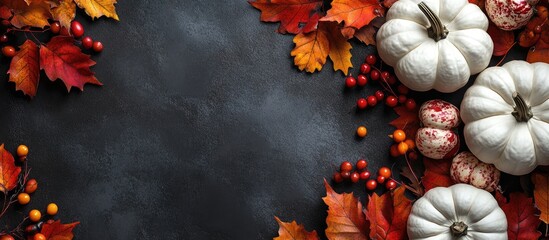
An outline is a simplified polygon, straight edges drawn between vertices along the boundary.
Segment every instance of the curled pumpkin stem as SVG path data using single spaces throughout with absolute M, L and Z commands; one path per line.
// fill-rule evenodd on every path
M 428 29 L 428 33 L 429 37 L 434 39 L 434 40 L 438 42 L 440 40 L 445 39 L 449 32 L 440 19 L 424 2 L 419 2 L 418 6 L 423 13 L 427 18 L 431 25 Z
M 519 122 L 526 122 L 531 118 L 533 117 L 533 114 L 531 110 L 531 105 L 530 107 L 518 92 L 514 92 L 513 95 L 513 99 L 516 105 L 512 114 L 516 119 Z
M 465 236 L 467 233 L 468 226 L 465 223 L 461 222 L 454 222 L 450 227 L 450 229 L 452 233 L 453 236 L 458 237 Z

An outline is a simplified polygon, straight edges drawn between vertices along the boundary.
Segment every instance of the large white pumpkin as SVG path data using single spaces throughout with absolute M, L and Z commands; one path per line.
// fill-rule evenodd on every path
M 488 27 L 488 19 L 478 6 L 470 3 L 466 0 L 424 0 L 421 5 L 421 0 L 398 0 L 389 10 L 386 17 L 387 22 L 383 24 L 377 33 L 377 47 L 380 57 L 389 65 L 394 67 L 395 73 L 402 83 L 411 89 L 418 91 L 424 91 L 435 89 L 441 92 L 453 92 L 464 86 L 468 81 L 470 75 L 478 73 L 488 66 L 493 50 L 493 43 L 486 31 Z
M 476 79 L 474 84 L 466 91 L 461 106 L 461 118 L 465 124 L 464 133 L 465 141 L 471 152 L 483 162 L 494 164 L 501 171 L 515 175 L 521 175 L 529 173 L 539 165 L 549 165 L 549 64 L 543 63 L 535 63 L 531 64 L 524 61 L 512 61 L 500 67 L 491 67 L 482 72 Z
M 416 201 L 413 206 L 407 222 L 407 227 L 408 237 L 412 240 L 416 239 L 443 240 L 456 239 L 454 240 L 491 239 L 504 240 L 508 239 L 507 230 L 507 222 L 505 214 L 500 207 L 492 195 L 487 191 L 465 184 L 457 184 L 447 188 L 443 187 L 439 187 L 431 189 L 421 198 Z

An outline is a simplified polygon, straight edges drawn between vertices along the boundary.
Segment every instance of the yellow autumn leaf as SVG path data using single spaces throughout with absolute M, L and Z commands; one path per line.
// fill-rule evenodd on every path
M 35 0 L 27 2 L 23 0 L 1 0 L 0 3 L 5 6 L 12 10 L 14 15 L 10 21 L 12 25 L 18 28 L 21 28 L 26 26 L 42 28 L 49 25 L 48 19 L 52 17 L 50 11 L 50 5 L 47 1 L 41 0 Z
M 70 29 L 71 21 L 75 18 L 76 14 L 76 5 L 73 0 L 61 0 L 58 5 L 51 9 L 51 13 L 52 13 L 54 19 L 60 22 L 61 26 L 66 27 L 64 28 Z
M 348 69 L 352 67 L 351 59 L 352 55 L 350 51 L 352 48 L 351 44 L 347 40 L 347 38 L 343 36 L 338 26 L 335 22 L 330 22 L 326 24 L 326 29 L 328 33 L 329 43 L 330 45 L 329 56 L 333 63 L 334 71 L 341 70 L 346 76 L 348 73 Z
M 115 10 L 114 4 L 118 2 L 115 0 L 74 0 L 79 7 L 85 10 L 86 13 L 93 19 L 98 18 L 104 16 L 115 19 L 116 20 L 120 20 Z
M 327 33 L 324 29 L 319 26 L 318 30 L 307 33 L 300 33 L 294 37 L 293 41 L 296 45 L 294 49 L 291 52 L 291 54 L 294 58 L 294 63 L 300 70 L 304 70 L 311 73 L 315 72 L 317 70 L 321 70 L 326 61 L 326 59 L 329 53 L 329 49 L 330 45 L 328 41 L 328 37 Z

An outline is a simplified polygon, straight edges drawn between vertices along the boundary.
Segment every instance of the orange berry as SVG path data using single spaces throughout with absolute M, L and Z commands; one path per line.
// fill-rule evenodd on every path
M 47 205 L 47 211 L 46 209 L 47 214 L 52 216 L 57 214 L 58 212 L 58 207 L 55 203 L 51 203 Z
M 46 236 L 40 233 L 38 233 L 34 235 L 33 240 L 47 240 Z
M 398 152 L 402 155 L 406 154 L 407 150 L 408 152 L 409 146 L 404 142 L 400 142 L 398 145 Z
M 28 204 L 29 203 L 31 199 L 29 195 L 30 194 L 25 193 L 21 193 L 19 194 L 18 195 L 18 200 L 19 204 L 24 205 Z
M 40 221 L 40 220 L 42 216 L 40 211 L 36 209 L 34 209 L 29 212 L 29 218 L 32 222 L 36 222 Z
M 367 131 L 366 127 L 362 126 L 359 126 L 356 131 L 357 136 L 361 137 L 362 138 L 366 136 L 367 135 Z
M 20 158 L 22 157 L 26 157 L 28 154 L 29 150 L 27 146 L 25 145 L 19 145 L 17 149 L 17 154 Z
M 402 142 L 406 139 L 406 135 L 404 131 L 400 129 L 398 129 L 394 131 L 392 135 L 393 140 L 398 143 L 401 142 Z
M 410 139 L 406 139 L 404 142 L 408 145 L 409 149 L 413 149 L 415 148 L 415 144 L 414 140 Z
M 37 181 L 34 179 L 30 179 L 26 182 L 24 192 L 30 194 L 34 193 L 37 189 L 38 185 Z
M 391 157 L 396 157 L 400 156 L 400 154 L 398 150 L 397 144 L 392 144 L 394 145 L 391 145 L 390 149 L 390 153 Z
M 392 173 L 391 174 L 391 170 L 387 167 L 381 167 L 378 171 L 378 176 L 382 176 L 387 179 L 389 179 L 390 178 Z
M 8 234 L 0 236 L 0 240 L 14 240 L 16 239 L 12 236 Z

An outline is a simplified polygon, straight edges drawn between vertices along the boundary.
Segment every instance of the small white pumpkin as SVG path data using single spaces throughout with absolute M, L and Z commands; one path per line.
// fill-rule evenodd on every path
M 500 171 L 492 164 L 484 163 L 480 161 L 471 153 L 467 151 L 464 151 L 455 156 L 453 159 L 450 171 L 450 174 L 453 181 L 457 183 L 465 183 L 485 190 L 491 192 L 497 189 L 500 178 Z
M 394 67 L 395 73 L 402 83 L 413 90 L 424 91 L 435 89 L 441 92 L 453 92 L 466 85 L 470 76 L 480 72 L 488 66 L 493 50 L 493 43 L 486 31 L 488 27 L 488 19 L 478 6 L 470 3 L 466 0 L 407 0 L 398 0 L 389 10 L 386 17 L 387 22 L 383 24 L 377 33 L 377 47 L 380 57 L 389 65 Z
M 461 104 L 461 118 L 465 124 L 464 133 L 465 141 L 471 152 L 483 162 L 494 164 L 500 171 L 515 175 L 523 175 L 529 173 L 539 165 L 549 165 L 549 64 L 543 63 L 535 63 L 531 64 L 524 61 L 512 61 L 500 67 L 491 67 L 482 72 L 477 78 L 474 84 L 466 92 Z
M 499 206 L 497 202 L 489 192 L 466 184 L 456 184 L 447 188 L 443 187 L 439 187 L 431 189 L 421 198 L 416 201 L 413 206 L 407 222 L 407 228 L 408 236 L 411 240 L 418 239 L 440 240 L 457 239 L 461 240 L 480 239 L 493 239 L 504 240 L 508 239 L 507 230 L 507 222 L 505 214 Z

